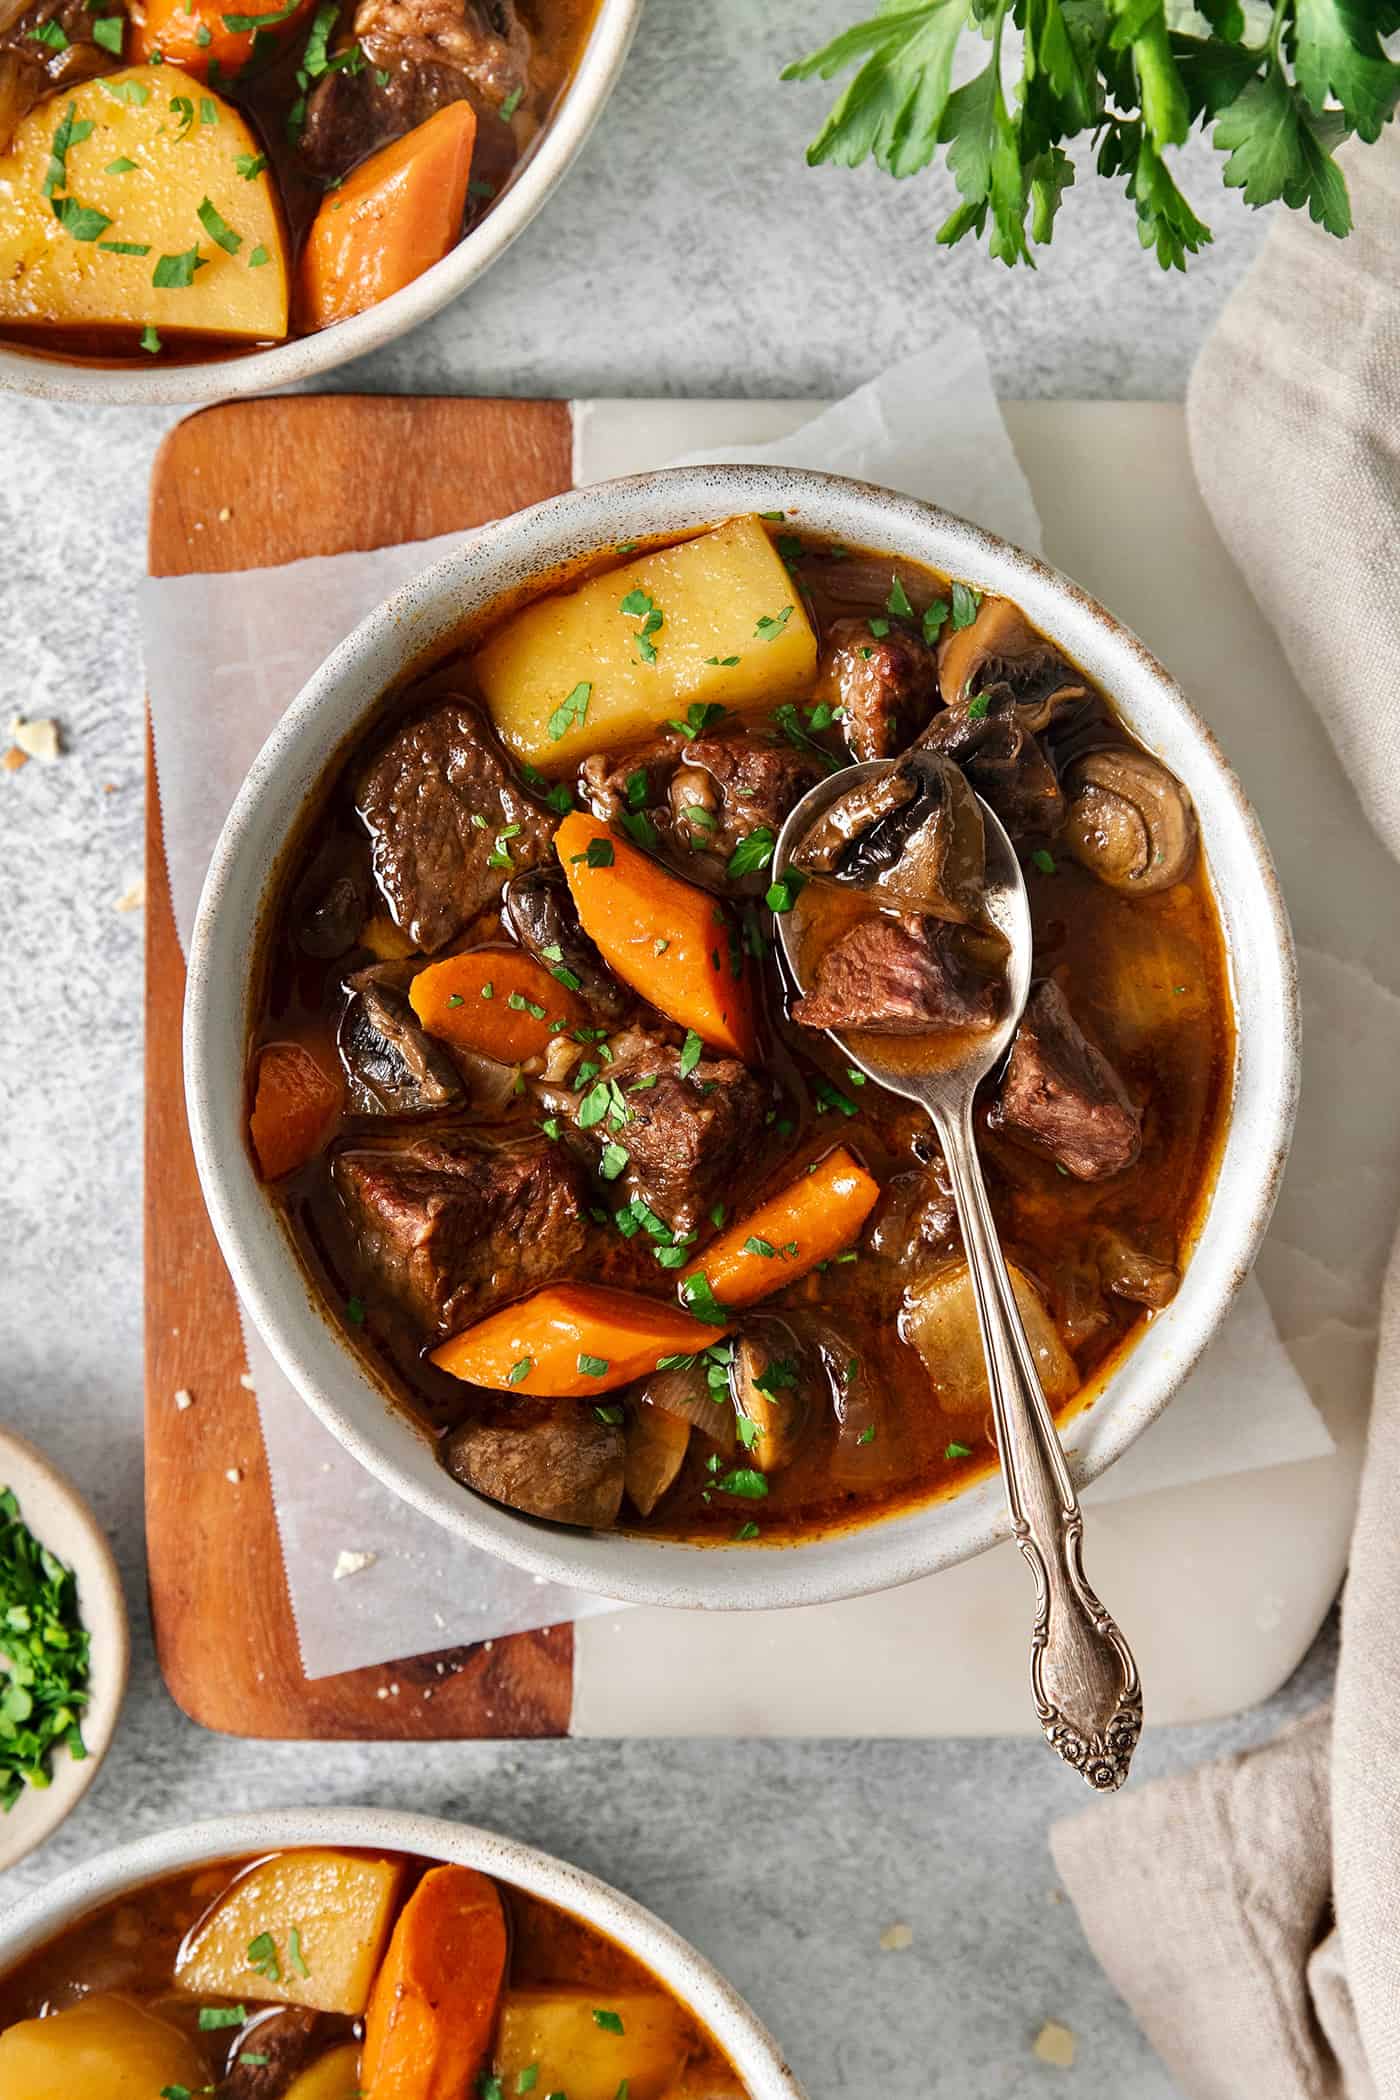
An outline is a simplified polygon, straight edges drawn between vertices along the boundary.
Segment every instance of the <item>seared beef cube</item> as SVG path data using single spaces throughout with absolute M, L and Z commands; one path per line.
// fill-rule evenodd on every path
M 624 813 L 650 809 L 665 800 L 673 773 L 687 741 L 677 733 L 657 738 L 620 759 L 598 752 L 585 759 L 580 771 L 582 787 L 596 816 L 609 823 Z
M 353 1231 L 366 1295 L 383 1293 L 403 1307 L 421 1328 L 441 1334 L 456 1331 L 503 1301 L 564 1274 L 582 1251 L 587 1233 L 583 1184 L 576 1166 L 543 1140 L 489 1147 L 460 1142 L 452 1147 L 425 1138 L 404 1148 L 347 1150 L 334 1160 L 333 1178 Z
M 883 635 L 874 634 L 866 617 L 838 619 L 831 625 L 819 667 L 814 699 L 843 710 L 844 733 L 853 756 L 862 763 L 885 758 L 904 750 L 925 726 L 940 701 L 936 654 L 919 638 L 894 625 Z
M 394 734 L 362 776 L 357 795 L 357 809 L 371 837 L 374 873 L 396 923 L 422 949 L 431 954 L 451 941 L 476 914 L 498 897 L 508 874 L 536 865 L 548 853 L 554 824 L 520 788 L 476 708 L 453 696 Z
M 823 768 L 815 757 L 788 745 L 768 745 L 745 738 L 695 738 L 685 749 L 672 779 L 670 795 L 675 836 L 680 844 L 728 859 L 741 842 L 756 831 L 768 830 L 775 838 L 790 811 L 821 775 Z M 768 880 L 760 868 L 751 875 Z
M 15 17 L 7 7 L 0 14 L 6 25 L 0 33 L 0 153 L 6 151 L 21 120 L 44 97 L 119 68 L 125 61 L 96 42 L 93 32 L 97 15 L 85 0 L 37 0 Z
M 618 1145 L 629 1155 L 624 1187 L 640 1197 L 680 1235 L 695 1229 L 718 1199 L 731 1207 L 738 1192 L 752 1182 L 761 1166 L 771 1096 L 763 1081 L 736 1059 L 702 1057 L 689 1073 L 681 1074 L 681 1054 L 675 1049 L 656 1043 L 605 1068 L 606 1077 L 617 1084 L 628 1109 L 628 1120 L 619 1128 L 598 1124 L 597 1135 Z
M 417 966 L 411 964 L 382 963 L 352 974 L 345 983 L 351 995 L 338 1031 L 338 1048 L 349 1078 L 352 1105 L 358 1113 L 419 1114 L 464 1103 L 465 1095 L 460 1073 L 446 1047 L 420 1027 L 406 989 Z
M 563 983 L 586 1003 L 593 1014 L 611 1023 L 621 1020 L 631 1002 L 630 997 L 609 970 L 593 941 L 583 932 L 564 870 L 556 864 L 542 865 L 509 882 L 505 894 L 505 915 L 519 942 L 549 970 L 565 969 L 577 983 Z
M 792 1004 L 792 1017 L 805 1027 L 909 1036 L 948 1030 L 985 1030 L 995 1025 L 1002 1000 L 998 976 L 986 967 L 991 951 L 961 927 L 923 914 L 863 917 L 821 954 L 809 990 Z
M 577 1527 L 603 1529 L 615 1524 L 622 1502 L 625 1466 L 625 1436 L 621 1424 L 602 1421 L 586 1403 L 567 1399 L 549 1402 L 518 1401 L 509 1420 L 466 1422 L 446 1438 L 442 1460 L 453 1477 L 480 1493 L 530 1515 Z
M 1010 687 L 1002 684 L 940 710 L 919 740 L 921 745 L 941 751 L 961 768 L 972 786 L 982 795 L 1014 839 L 1049 837 L 1059 830 L 1067 806 L 1057 773 Z
M 531 40 L 511 0 L 360 0 L 345 51 L 361 50 L 365 64 L 326 73 L 311 94 L 299 145 L 308 167 L 326 179 L 340 178 L 375 150 L 410 131 L 455 100 L 470 99 L 482 118 L 473 165 L 476 178 L 507 173 L 516 144 L 510 124 L 498 121 L 503 104 L 528 92 Z M 502 164 L 486 170 L 483 163 L 493 147 L 510 148 Z
M 322 2013 L 291 2005 L 254 2020 L 242 2030 L 231 2053 L 229 2068 L 216 2089 L 217 2100 L 281 2100 L 297 2077 L 328 2039 L 328 2023 Z
M 1137 1159 L 1141 1144 L 1140 1114 L 1106 1056 L 1080 1031 L 1058 986 L 1048 979 L 1032 987 L 989 1118 L 989 1127 L 1023 1144 L 1049 1154 L 1070 1176 L 1087 1182 L 1121 1172 Z

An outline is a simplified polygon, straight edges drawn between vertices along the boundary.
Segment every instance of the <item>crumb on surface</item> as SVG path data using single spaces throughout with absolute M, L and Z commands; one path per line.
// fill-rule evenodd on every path
M 904 1951 L 912 1945 L 914 1937 L 911 1927 L 905 1922 L 896 1922 L 887 1926 L 880 1934 L 879 1944 L 882 1951 L 891 1952 Z
M 141 875 L 131 882 L 115 902 L 114 908 L 120 912 L 130 912 L 143 909 L 146 901 L 146 889 L 145 876 Z
M 52 763 L 61 756 L 61 747 L 58 723 L 52 717 L 29 720 L 16 714 L 10 721 L 8 731 L 12 743 L 23 755 L 24 759 L 34 759 L 44 763 Z
M 332 1571 L 333 1580 L 340 1581 L 356 1574 L 375 1564 L 378 1556 L 372 1551 L 360 1551 L 341 1548 Z
M 1033 2045 L 1033 2054 L 1039 2060 L 1061 2068 L 1071 2068 L 1075 2062 L 1076 2040 L 1074 2032 L 1058 2021 L 1046 2020 Z
M 13 772 L 17 771 L 29 762 L 27 753 L 15 744 L 4 751 L 0 761 L 6 771 Z
M 225 1469 L 225 1479 L 232 1484 L 239 1484 L 243 1478 L 242 1469 L 235 1466 Z
M 193 1396 L 190 1390 L 185 1388 L 176 1389 L 173 1397 L 176 1409 L 183 1412 L 191 1407 L 193 1403 Z
M 255 1391 L 255 1382 L 250 1372 L 244 1370 L 239 1377 L 239 1386 L 250 1392 Z

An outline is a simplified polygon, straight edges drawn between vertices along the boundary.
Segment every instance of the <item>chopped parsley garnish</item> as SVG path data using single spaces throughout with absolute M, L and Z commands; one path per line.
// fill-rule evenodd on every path
M 282 1972 L 275 1941 L 271 1933 L 265 1931 L 258 1934 L 248 1943 L 247 1952 L 248 1967 L 273 1983 L 280 1982 Z
M 716 1479 L 715 1486 L 720 1492 L 748 1499 L 762 1499 L 768 1495 L 768 1483 L 764 1474 L 756 1469 L 739 1467 Z
M 892 616 L 900 618 L 913 618 L 914 610 L 900 576 L 896 572 L 892 577 L 891 588 L 886 600 L 886 609 Z
M 577 1355 L 577 1367 L 580 1374 L 591 1377 L 600 1378 L 606 1375 L 610 1367 L 609 1360 L 581 1352 Z
M 237 35 L 271 27 L 291 19 L 297 12 L 302 0 L 285 0 L 285 4 L 275 10 L 252 14 L 226 13 L 221 16 L 224 27 Z
M 945 1458 L 950 1460 L 965 1458 L 971 1456 L 971 1448 L 960 1442 L 948 1442 L 945 1448 Z
M 508 1384 L 515 1385 L 520 1383 L 526 1378 L 533 1367 L 533 1359 L 527 1356 L 515 1362 L 508 1373 Z
M 708 666 L 730 668 L 737 666 L 741 660 L 740 655 L 731 655 L 726 657 L 713 656 L 707 657 L 704 661 Z
M 539 2072 L 538 2062 L 523 2066 L 517 2075 L 515 2089 L 517 2095 L 523 2095 L 532 2091 L 537 2083 Z
M 755 638 L 771 641 L 776 640 L 785 628 L 794 610 L 794 606 L 790 603 L 774 616 L 765 615 L 760 617 L 755 628 Z
M 771 1259 L 775 1257 L 776 1250 L 770 1241 L 751 1235 L 744 1241 L 742 1251 Z
M 629 1162 L 629 1154 L 622 1146 L 611 1140 L 604 1146 L 599 1165 L 599 1175 L 605 1181 L 615 1180 L 624 1170 Z
M 1031 854 L 1032 865 L 1042 874 L 1051 875 L 1056 873 L 1057 864 L 1052 854 L 1046 848 L 1038 848 Z
M 229 255 L 237 254 L 243 243 L 243 237 L 229 227 L 209 198 L 205 196 L 197 210 L 197 216 L 212 240 Z
M 89 1636 L 79 1616 L 76 1581 L 72 1571 L 46 1548 L 23 1523 L 17 1498 L 7 1487 L 0 1495 L 0 1693 L 0 1807 L 10 1810 L 28 1785 L 40 1790 L 51 1783 L 51 1754 L 62 1745 L 76 1761 L 87 1757 L 79 1719 L 88 1702 Z
M 32 39 L 60 52 L 69 48 L 70 40 L 59 22 L 54 18 L 25 33 Z
M 873 1442 L 875 1437 L 875 1425 L 870 1423 L 861 1433 L 857 1440 L 858 1445 L 867 1445 Z
M 943 599 L 936 599 L 926 609 L 922 617 L 922 635 L 925 643 L 931 646 L 935 643 L 943 626 L 949 617 L 950 609 L 948 602 Z
M 47 171 L 42 186 L 42 195 L 51 198 L 67 184 L 66 160 L 69 149 L 90 135 L 94 127 L 90 120 L 76 120 L 76 102 L 70 101 L 54 132 Z
M 718 703 L 702 703 L 696 702 L 689 707 L 685 719 L 668 718 L 667 726 L 675 730 L 688 740 L 692 740 L 723 719 L 728 710 Z
M 752 1520 L 747 1520 L 737 1528 L 734 1534 L 735 1542 L 744 1542 L 760 1537 L 760 1526 Z
M 259 153 L 255 155 L 244 153 L 235 157 L 235 170 L 245 180 L 253 180 L 266 169 L 268 163 L 266 154 Z
M 573 727 L 581 729 L 585 726 L 593 685 L 588 681 L 580 681 L 553 712 L 548 720 L 548 733 L 552 741 L 559 741 Z
M 644 810 L 620 812 L 618 821 L 629 837 L 639 846 L 648 850 L 654 849 L 659 842 L 656 827 Z
M 981 601 L 981 594 L 960 582 L 954 582 L 952 586 L 951 620 L 955 632 L 970 625 L 975 620 Z
M 138 163 L 125 156 L 120 156 L 107 164 L 104 170 L 107 174 L 119 175 L 137 171 Z
M 814 1083 L 814 1092 L 819 1114 L 829 1111 L 835 1111 L 849 1117 L 858 1113 L 856 1104 L 829 1081 L 822 1077 Z
M 125 20 L 123 16 L 98 17 L 92 24 L 93 42 L 118 58 L 122 55 Z
M 366 1317 L 366 1309 L 363 1301 L 358 1296 L 353 1296 L 347 1300 L 346 1309 L 346 1314 L 351 1323 L 357 1325 L 363 1325 Z
M 990 703 L 990 695 L 984 692 L 976 695 L 968 702 L 966 710 L 967 716 L 971 719 L 978 720 L 985 719 L 989 713 Z
M 594 869 L 613 865 L 615 860 L 614 848 L 611 841 L 606 839 L 595 839 L 590 841 L 586 850 L 583 854 L 571 856 L 573 864 L 584 863 Z
M 688 1029 L 680 1052 L 679 1069 L 681 1076 L 687 1076 L 695 1069 L 703 1053 L 703 1041 L 694 1029 Z
M 681 1300 L 686 1310 L 696 1319 L 706 1324 L 717 1325 L 727 1324 L 729 1316 L 716 1298 L 707 1275 L 701 1270 L 683 1280 L 680 1289 Z
M 508 123 L 515 113 L 522 99 L 523 93 L 523 88 L 517 84 L 506 97 L 501 104 L 499 113 L 502 120 Z
M 734 880 L 766 868 L 771 860 L 775 841 L 775 834 L 769 826 L 760 826 L 740 840 L 730 857 L 726 867 L 727 879 Z
M 802 726 L 796 706 L 786 702 L 775 710 L 774 719 L 786 739 L 797 748 L 809 751 L 819 758 L 828 771 L 838 771 L 841 763 L 813 739 Z
M 196 271 L 205 264 L 197 245 L 179 254 L 160 256 L 152 275 L 153 286 L 157 288 L 187 288 L 192 285 Z
M 249 2016 L 245 2006 L 241 2003 L 228 2007 L 200 2006 L 198 2014 L 197 2026 L 201 2032 L 209 2032 L 238 2027 L 246 2024 Z
M 83 206 L 75 197 L 64 195 L 51 199 L 54 214 L 72 238 L 85 243 L 95 242 L 106 228 L 113 223 L 110 217 L 94 207 Z
M 104 93 L 115 101 L 132 106 L 143 106 L 150 100 L 151 90 L 145 83 L 131 80 L 104 80 L 100 83 Z
M 304 1979 L 310 1978 L 310 1970 L 304 1955 L 299 1928 L 294 1926 L 290 1929 L 288 1941 L 288 1957 L 290 1965 L 297 1975 Z
M 622 2017 L 615 2011 L 594 2008 L 592 2017 L 596 2025 L 603 2030 L 620 2035 L 625 2032 Z
M 789 868 L 784 875 L 773 882 L 766 892 L 765 901 L 768 908 L 776 914 L 784 914 L 791 910 L 807 878 L 799 869 Z
M 158 354 L 163 346 L 157 330 L 152 324 L 147 324 L 143 329 L 140 339 L 140 346 L 143 351 L 153 355 Z

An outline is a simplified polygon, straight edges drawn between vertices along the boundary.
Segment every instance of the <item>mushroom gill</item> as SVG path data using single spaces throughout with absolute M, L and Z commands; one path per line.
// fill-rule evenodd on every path
M 1148 753 L 1125 747 L 1111 747 L 1089 753 L 1070 767 L 1065 783 L 1070 802 L 1061 837 L 1074 858 L 1110 887 L 1142 893 L 1161 891 L 1182 880 L 1190 870 L 1196 850 L 1197 825 L 1187 790 Z

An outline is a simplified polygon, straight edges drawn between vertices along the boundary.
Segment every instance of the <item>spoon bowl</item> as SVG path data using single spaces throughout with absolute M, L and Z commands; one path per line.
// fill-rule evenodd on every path
M 924 1106 L 934 1125 L 947 1166 L 974 1294 L 985 1359 L 995 1433 L 1014 1535 L 1035 1577 L 1036 1597 L 1031 1647 L 1032 1692 L 1043 1733 L 1053 1749 L 1099 1791 L 1113 1791 L 1124 1782 L 1142 1726 L 1141 1690 L 1134 1658 L 1116 1625 L 1087 1583 L 1081 1561 L 1083 1517 L 1020 1314 L 1013 1280 L 1000 1245 L 977 1153 L 973 1114 L 977 1087 L 998 1067 L 1011 1045 L 1029 993 L 1033 963 L 1032 926 L 1022 870 L 1014 846 L 994 812 L 979 796 L 986 850 L 981 915 L 1006 942 L 1004 1004 L 993 1028 L 959 1029 L 944 1046 L 936 1035 L 882 1035 L 868 1025 L 849 1034 L 824 1030 L 848 1061 L 878 1085 Z M 898 759 L 849 767 L 818 782 L 794 807 L 774 844 L 774 878 L 781 880 L 814 824 L 840 798 L 883 777 L 902 762 Z M 804 993 L 805 946 L 787 911 L 776 914 L 784 960 L 796 988 Z

